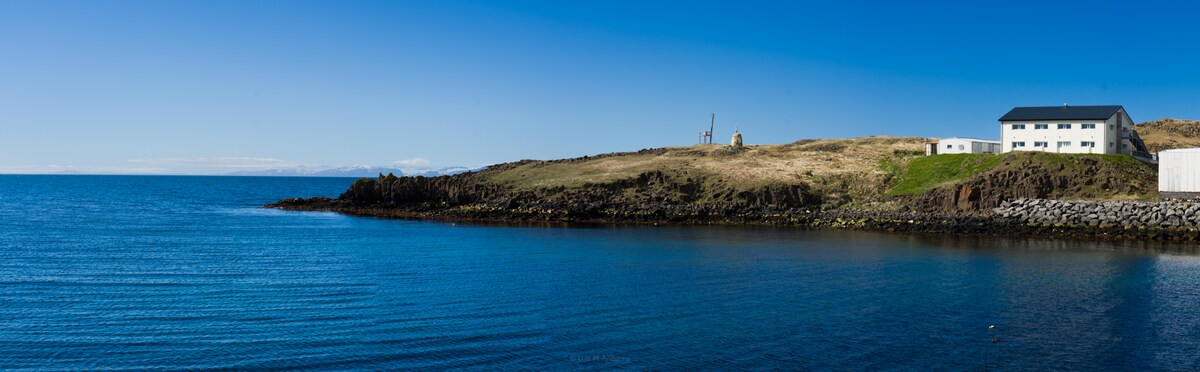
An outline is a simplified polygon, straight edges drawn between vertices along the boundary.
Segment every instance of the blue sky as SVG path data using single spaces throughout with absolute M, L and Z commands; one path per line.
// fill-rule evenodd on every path
M 1137 122 L 1169 117 L 1200 119 L 1200 33 L 1191 19 L 1200 6 L 1182 2 L 812 2 L 546 2 L 254 1 L 0 1 L 0 172 L 175 173 L 212 174 L 248 169 L 355 164 L 416 167 L 473 166 L 530 158 L 547 159 L 693 143 L 713 112 L 717 113 L 717 140 L 726 141 L 736 123 L 749 143 L 784 143 L 804 138 L 886 135 L 998 137 L 997 117 L 1017 105 L 1123 104 Z

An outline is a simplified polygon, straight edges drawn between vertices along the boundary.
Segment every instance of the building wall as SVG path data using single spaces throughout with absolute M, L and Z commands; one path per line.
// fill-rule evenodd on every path
M 1160 193 L 1193 193 L 1200 192 L 1200 149 L 1182 149 L 1180 150 L 1168 150 L 1158 152 L 1159 169 L 1158 182 Z
M 984 152 L 1001 153 L 998 149 L 999 144 L 995 144 L 967 139 L 956 138 L 940 139 L 937 145 L 937 154 L 951 154 L 974 153 L 986 153 Z
M 1109 119 L 1116 129 L 1114 133 L 1117 142 L 1122 144 L 1116 153 L 1123 154 L 1130 154 L 1134 149 L 1132 142 L 1129 138 L 1133 130 L 1133 122 L 1124 110 L 1123 108 L 1113 117 Z
M 1001 123 L 1001 139 L 1003 152 L 1016 151 L 1039 151 L 1061 153 L 1128 153 L 1128 149 L 1122 152 L 1122 145 L 1128 145 L 1128 141 L 1121 142 L 1119 134 L 1122 127 L 1118 124 L 1116 117 L 1124 114 L 1118 113 L 1108 120 L 1094 120 L 1044 121 L 1007 121 Z M 1082 124 L 1095 124 L 1095 129 L 1083 129 Z M 1058 129 L 1058 124 L 1070 124 L 1070 129 Z M 1095 147 L 1085 147 L 1081 145 L 1085 142 L 1095 142 Z M 1023 124 L 1025 129 L 1013 129 L 1014 124 Z M 1037 124 L 1045 124 L 1047 129 L 1036 129 Z M 1035 147 L 1036 142 L 1045 142 L 1045 147 Z M 1024 147 L 1018 147 L 1013 145 L 1020 142 L 1024 142 Z M 1059 142 L 1067 142 L 1067 146 L 1059 146 Z

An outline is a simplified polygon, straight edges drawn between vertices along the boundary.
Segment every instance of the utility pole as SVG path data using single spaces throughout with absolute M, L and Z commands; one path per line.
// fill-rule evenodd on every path
M 710 123 L 710 129 L 708 132 L 708 143 L 711 144 L 712 140 L 713 132 L 715 124 L 715 113 L 712 113 Z

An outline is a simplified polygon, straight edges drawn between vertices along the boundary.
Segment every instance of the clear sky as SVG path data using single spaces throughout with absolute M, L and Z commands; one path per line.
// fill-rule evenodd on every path
M 1137 122 L 1169 117 L 1200 119 L 1200 28 L 1193 22 L 1200 6 L 1190 2 L 1139 2 L 955 1 L 939 3 L 828 1 L 813 2 L 477 1 L 116 1 L 0 0 L 0 172 L 211 173 L 304 165 L 473 166 L 530 158 L 544 159 L 692 144 L 712 113 L 717 113 L 717 141 L 726 142 L 736 123 L 749 143 L 785 143 L 804 138 L 886 135 L 999 137 L 997 118 L 1015 105 L 1122 104 Z

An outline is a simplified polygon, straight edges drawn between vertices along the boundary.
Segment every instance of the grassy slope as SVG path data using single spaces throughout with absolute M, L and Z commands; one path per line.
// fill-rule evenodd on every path
M 1183 120 L 1167 118 L 1138 124 L 1134 127 L 1152 153 L 1164 149 L 1200 147 L 1200 121 L 1190 120 Z
M 1049 153 L 1010 153 L 1004 155 L 1011 157 L 1004 164 L 994 167 L 992 171 L 1007 168 L 1029 169 L 1034 168 L 1053 177 L 1089 177 L 1093 182 L 1077 182 L 1070 188 L 1055 190 L 1050 197 L 1056 199 L 1115 200 L 1157 200 L 1157 168 L 1142 162 L 1128 155 L 1106 154 L 1075 154 L 1065 155 Z M 1124 191 L 1104 188 L 1106 184 L 1113 186 L 1122 185 L 1131 189 Z
M 1129 156 L 1110 154 L 1060 154 L 1037 152 L 1013 152 L 999 155 L 985 154 L 957 154 L 923 157 L 912 160 L 907 168 L 899 175 L 889 191 L 888 195 L 902 195 L 917 194 L 939 186 L 953 184 L 978 174 L 983 174 L 1020 167 L 1036 169 L 1053 177 L 1079 177 L 1081 172 L 1085 172 L 1085 163 L 1091 164 L 1090 159 L 1106 174 L 1087 175 L 1093 177 L 1110 177 L 1134 183 L 1151 182 L 1156 181 L 1152 168 Z M 1105 190 L 1082 189 L 1069 192 L 1067 196 L 1089 198 L 1093 195 L 1106 200 Z M 1128 198 L 1129 196 L 1110 195 L 1114 198 Z
M 990 169 L 1003 162 L 1007 154 L 997 156 L 980 154 L 921 156 L 925 139 L 914 137 L 865 137 L 848 139 L 804 140 L 784 145 L 752 145 L 739 152 L 729 151 L 727 146 L 713 145 L 667 148 L 657 152 L 627 153 L 567 161 L 531 162 L 500 172 L 489 172 L 485 181 L 522 190 L 553 188 L 571 188 L 632 178 L 646 172 L 659 171 L 672 175 L 699 179 L 707 185 L 717 185 L 735 191 L 773 183 L 805 183 L 831 198 L 833 206 L 868 207 L 881 203 L 891 203 L 886 196 L 916 194 L 937 186 L 957 182 Z M 1136 125 L 1136 129 L 1152 150 L 1185 147 L 1200 147 L 1200 121 L 1165 119 Z M 1136 161 L 1123 156 L 1098 156 L 1105 161 Z M 1052 162 L 1057 155 L 1041 154 L 1051 156 L 1042 160 Z
M 806 140 L 780 145 L 752 145 L 737 152 L 723 145 L 701 145 L 555 161 L 530 161 L 502 170 L 485 172 L 483 182 L 523 190 L 541 190 L 570 189 L 634 178 L 646 172 L 661 172 L 672 177 L 695 180 L 717 194 L 728 194 L 772 184 L 805 184 L 825 198 L 825 208 L 888 209 L 899 207 L 905 200 L 894 196 L 915 195 L 936 187 L 964 181 L 972 176 L 1007 169 L 1037 165 L 1039 169 L 1053 169 L 1054 176 L 1077 177 L 1082 159 L 1095 159 L 1108 174 L 1092 176 L 1125 179 L 1153 178 L 1136 159 L 1122 155 L 1063 155 L 1042 153 L 974 154 L 922 156 L 924 139 L 912 137 L 866 137 L 847 139 Z M 1146 198 L 1145 195 L 1119 195 L 1103 190 L 1065 190 L 1061 197 L 1100 199 Z
M 1061 154 L 1037 152 L 1012 152 L 999 155 L 974 154 L 970 155 L 941 155 L 914 160 L 907 172 L 903 174 L 892 190 L 892 194 L 918 194 L 939 186 L 951 186 L 971 182 L 1004 180 L 1008 182 L 1023 180 L 1029 182 L 1017 187 L 1046 187 L 1046 180 L 1057 180 L 1046 197 L 1054 199 L 1097 200 L 1155 200 L 1157 193 L 1157 177 L 1156 168 L 1126 155 L 1104 154 Z
M 999 162 L 1001 155 L 985 154 L 944 154 L 946 155 L 929 156 L 918 158 L 911 161 L 905 171 L 900 174 L 897 181 L 887 193 L 891 195 L 903 195 L 920 193 L 937 186 L 964 179 L 994 166 Z
M 851 206 L 866 207 L 882 202 L 880 190 L 884 190 L 896 173 L 922 152 L 924 139 L 915 137 L 864 137 L 848 139 L 804 140 L 782 145 L 751 145 L 737 152 L 724 145 L 702 145 L 668 148 L 653 152 L 628 153 L 562 161 L 531 162 L 500 172 L 490 172 L 485 182 L 524 190 L 562 188 L 573 188 L 595 183 L 604 183 L 633 178 L 645 172 L 659 171 L 672 176 L 698 180 L 708 188 L 735 193 L 769 184 L 806 184 L 826 197 L 829 207 Z

